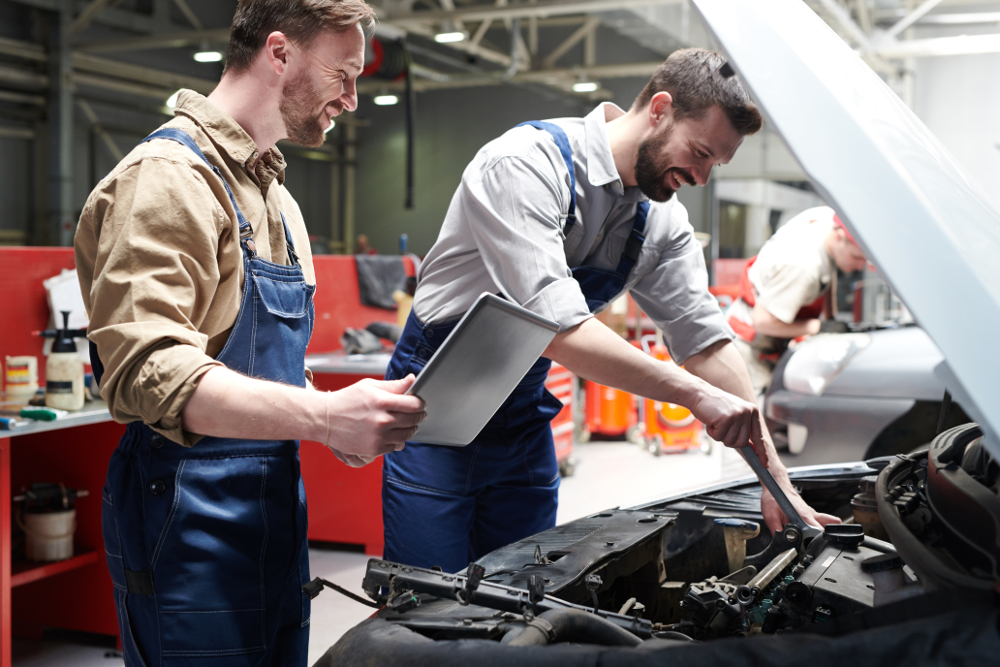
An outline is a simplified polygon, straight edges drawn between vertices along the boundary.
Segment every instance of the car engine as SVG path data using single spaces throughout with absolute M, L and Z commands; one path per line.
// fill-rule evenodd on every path
M 660 652 L 679 664 L 705 664 L 719 660 L 737 664 L 802 664 L 790 655 L 813 651 L 811 662 L 838 664 L 863 654 L 865 664 L 897 663 L 909 653 L 915 663 L 982 664 L 983 657 L 1000 655 L 997 600 L 1000 564 L 1000 465 L 987 454 L 979 428 L 969 424 L 942 432 L 925 451 L 842 466 L 827 466 L 791 472 L 793 482 L 812 507 L 845 520 L 810 538 L 792 523 L 771 537 L 763 527 L 757 479 L 749 478 L 634 508 L 609 510 L 557 527 L 495 551 L 460 573 L 446 573 L 372 559 L 363 582 L 366 594 L 382 606 L 373 617 L 350 631 L 327 652 L 317 665 L 382 664 L 405 659 L 408 664 L 592 664 L 593 655 L 613 655 L 623 664 L 637 664 Z

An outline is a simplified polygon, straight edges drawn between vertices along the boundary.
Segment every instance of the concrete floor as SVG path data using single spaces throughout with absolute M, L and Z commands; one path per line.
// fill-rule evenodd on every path
M 737 453 L 717 446 L 709 456 L 698 451 L 656 457 L 634 445 L 623 442 L 591 442 L 575 447 L 575 474 L 562 480 L 558 521 L 562 523 L 612 507 L 632 505 L 723 479 L 746 475 L 750 472 Z M 88 637 L 75 637 L 68 640 L 39 642 L 14 640 L 14 667 L 110 667 L 123 664 L 122 658 L 104 646 L 87 645 Z M 371 609 L 327 589 L 313 602 L 308 664 L 313 663 L 346 631 L 370 615 Z M 328 549 L 310 549 L 311 574 L 339 584 L 359 594 L 368 557 L 360 553 Z

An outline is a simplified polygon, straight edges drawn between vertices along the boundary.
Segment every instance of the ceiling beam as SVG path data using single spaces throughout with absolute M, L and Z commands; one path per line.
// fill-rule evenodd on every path
M 922 25 L 953 25 L 987 23 L 1000 23 L 1000 12 L 977 12 L 973 13 L 937 14 L 923 17 L 919 22 Z
M 885 34 L 885 38 L 895 38 L 908 28 L 914 24 L 942 2 L 942 0 L 926 0 L 923 3 L 887 30 Z
M 148 33 L 153 32 L 153 22 L 151 16 L 114 8 L 107 8 L 94 18 L 94 22 L 121 29 L 142 33 Z M 12 2 L 53 12 L 58 12 L 60 7 L 59 0 L 9 0 Z M 89 4 L 85 0 L 78 0 L 74 5 L 74 13 L 81 14 Z
M 170 48 L 176 48 L 199 45 L 203 42 L 220 42 L 229 43 L 230 29 L 197 30 L 112 40 L 105 40 L 81 43 L 74 45 L 75 50 L 90 53 L 105 53 L 110 52 Z
M 857 46 L 865 60 L 874 70 L 886 73 L 894 73 L 895 69 L 885 62 L 882 57 L 878 54 L 869 37 L 852 18 L 846 8 L 835 0 L 818 0 L 819 5 L 824 9 L 827 14 L 850 38 Z
M 92 0 L 73 22 L 70 28 L 70 32 L 71 36 L 75 36 L 87 28 L 98 14 L 99 14 L 110 4 L 111 0 Z
M 986 34 L 984 35 L 968 35 L 910 40 L 896 41 L 886 44 L 879 44 L 878 53 L 882 58 L 910 58 L 982 54 L 1000 52 L 1000 34 Z
M 185 0 L 174 0 L 174 2 L 184 15 L 187 20 L 197 31 L 204 31 L 204 26 L 194 13 Z
M 556 62 L 571 49 L 593 32 L 601 22 L 599 18 L 591 16 L 583 24 L 541 61 L 541 69 L 549 69 L 553 68 Z
M 504 77 L 502 72 L 475 74 L 437 75 L 436 80 L 421 80 L 414 83 L 415 89 L 420 92 L 439 89 L 498 85 L 506 83 L 533 83 L 546 85 L 568 91 L 572 85 L 583 77 L 593 79 L 629 78 L 627 77 L 648 78 L 663 61 L 602 65 L 518 72 L 510 77 Z M 358 89 L 361 94 L 375 94 L 382 90 L 402 90 L 405 85 L 401 82 L 366 82 L 359 83 Z
M 462 7 L 452 11 L 386 12 L 383 19 L 393 23 L 414 21 L 438 23 L 447 19 L 473 21 L 491 19 L 506 19 L 536 17 L 540 18 L 570 14 L 583 14 L 617 10 L 650 5 L 673 5 L 687 2 L 687 0 L 541 0 L 534 4 L 523 3 L 500 6 L 479 5 Z

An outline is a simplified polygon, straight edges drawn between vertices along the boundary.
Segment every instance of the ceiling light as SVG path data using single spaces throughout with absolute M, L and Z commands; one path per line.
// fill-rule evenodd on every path
M 435 34 L 434 38 L 437 43 L 452 43 L 464 41 L 468 35 L 463 31 L 451 31 L 447 32 L 442 32 Z
M 176 107 L 178 97 L 180 90 L 179 90 L 174 93 L 166 100 L 165 104 L 168 108 L 172 109 Z
M 335 128 L 336 124 L 334 120 L 332 119 L 331 119 L 329 127 L 325 130 L 325 133 L 327 133 Z
M 223 54 L 218 51 L 205 50 L 194 53 L 193 57 L 195 61 L 204 63 L 209 62 L 220 62 L 223 58 Z
M 379 106 L 383 106 L 394 105 L 398 103 L 398 98 L 396 95 L 387 94 L 383 95 L 379 95 L 374 97 L 374 104 Z
M 588 92 L 593 92 L 599 90 L 599 84 L 595 82 L 578 82 L 573 84 L 572 89 L 575 92 L 581 93 Z

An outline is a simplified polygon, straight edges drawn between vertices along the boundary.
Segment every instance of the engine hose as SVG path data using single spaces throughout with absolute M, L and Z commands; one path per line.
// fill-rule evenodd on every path
M 552 629 L 548 633 L 534 625 L 529 625 L 506 645 L 513 646 L 535 646 L 561 642 L 572 642 L 610 646 L 627 646 L 634 647 L 643 644 L 641 639 L 615 624 L 594 614 L 574 609 L 555 609 L 540 614 L 537 618 L 548 623 Z

